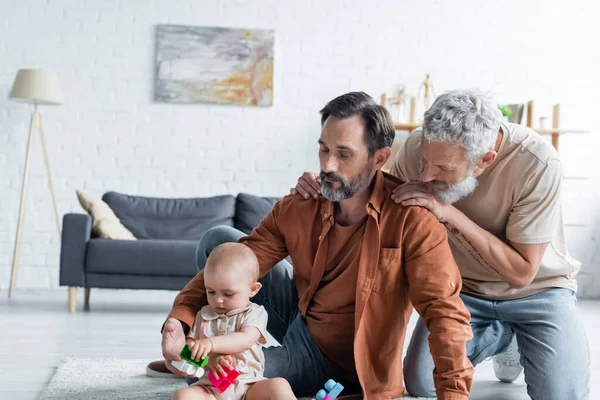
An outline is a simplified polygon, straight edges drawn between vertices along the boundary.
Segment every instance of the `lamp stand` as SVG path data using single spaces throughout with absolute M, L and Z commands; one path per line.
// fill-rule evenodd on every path
M 12 295 L 16 285 L 22 240 L 24 218 L 30 166 L 30 162 L 32 150 L 32 144 L 34 132 L 37 127 L 39 133 L 45 161 L 45 165 L 47 173 L 48 183 L 52 199 L 58 233 L 60 239 L 61 231 L 54 189 L 44 133 L 41 116 L 37 108 L 37 103 L 31 116 L 29 134 L 26 155 L 24 172 L 21 195 L 18 222 L 16 234 L 13 261 L 9 291 L 9 299 Z

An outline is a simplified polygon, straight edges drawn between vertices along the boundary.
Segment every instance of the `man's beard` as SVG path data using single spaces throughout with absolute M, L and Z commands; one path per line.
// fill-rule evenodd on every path
M 443 202 L 449 204 L 453 204 L 466 197 L 473 193 L 476 189 L 478 185 L 478 181 L 473 174 L 473 171 L 469 171 L 466 177 L 461 181 L 457 183 L 449 185 L 449 187 L 445 189 L 441 190 L 436 190 L 434 187 L 434 192 L 438 198 Z
M 348 180 L 339 177 L 333 173 L 325 173 L 322 169 L 320 173 L 321 187 L 321 194 L 327 199 L 334 202 L 338 202 L 350 198 L 363 190 L 369 186 L 376 171 L 367 164 L 358 175 Z M 340 188 L 336 189 L 333 186 L 331 182 L 326 181 L 326 179 L 334 180 L 340 184 Z
M 439 189 L 430 185 L 431 188 L 438 199 L 444 203 L 451 204 L 455 203 L 473 193 L 476 189 L 479 183 L 474 174 L 474 168 L 470 168 L 466 175 L 466 177 L 458 183 L 450 184 L 444 189 Z M 419 167 L 419 173 L 421 176 L 423 172 L 422 161 Z

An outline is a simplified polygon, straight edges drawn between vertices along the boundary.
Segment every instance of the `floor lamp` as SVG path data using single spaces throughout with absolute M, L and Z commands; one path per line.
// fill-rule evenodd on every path
M 18 71 L 9 97 L 12 100 L 34 104 L 34 110 L 31 116 L 22 187 L 18 220 L 15 242 L 13 261 L 9 291 L 9 298 L 11 297 L 16 285 L 20 255 L 27 190 L 34 131 L 37 129 L 40 137 L 47 172 L 48 182 L 51 194 L 59 237 L 60 239 L 61 231 L 53 184 L 41 116 L 38 110 L 38 104 L 45 105 L 59 105 L 63 103 L 63 98 L 57 77 L 54 73 L 40 70 L 24 69 Z

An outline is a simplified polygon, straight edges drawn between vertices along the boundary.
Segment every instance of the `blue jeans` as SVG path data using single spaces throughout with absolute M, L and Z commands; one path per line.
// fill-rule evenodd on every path
M 293 279 L 293 266 L 285 260 L 278 263 L 260 280 L 262 288 L 252 301 L 257 304 L 264 306 L 269 316 L 267 330 L 282 346 L 265 348 L 264 351 L 266 364 L 264 374 L 266 378 L 280 377 L 285 378 L 290 384 L 296 396 L 314 396 L 330 378 L 342 383 L 345 387 L 344 394 L 359 393 L 361 388 L 358 382 L 346 382 L 341 372 L 325 358 L 309 332 L 298 308 L 298 295 Z M 200 239 L 196 252 L 196 260 L 199 272 L 204 268 L 209 254 L 217 246 L 226 242 L 235 242 L 246 234 L 228 226 L 219 226 L 208 230 Z M 348 351 L 354 351 L 351 347 Z
M 569 289 L 553 288 L 525 298 L 501 301 L 487 300 L 462 293 L 461 297 L 471 314 L 471 325 L 473 332 L 473 339 L 467 343 L 467 354 L 474 366 L 491 356 L 501 353 L 507 349 L 515 333 L 520 355 L 520 362 L 523 367 L 528 395 L 534 400 L 588 400 L 590 386 L 590 365 L 589 350 L 582 320 L 576 306 L 577 302 L 575 293 Z M 435 392 L 432 373 L 434 366 L 429 350 L 428 340 L 429 332 L 420 318 L 411 339 L 404 363 L 406 389 L 412 396 L 435 397 Z

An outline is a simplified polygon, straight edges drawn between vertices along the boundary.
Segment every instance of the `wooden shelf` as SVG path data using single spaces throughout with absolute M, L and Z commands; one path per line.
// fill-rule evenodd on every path
M 540 134 L 563 134 L 570 133 L 581 134 L 588 133 L 591 131 L 585 130 L 575 129 L 553 128 L 531 128 L 531 129 Z
M 529 128 L 540 134 L 565 134 L 569 133 L 574 134 L 583 134 L 590 133 L 590 130 L 575 129 L 553 128 Z M 394 126 L 395 130 L 404 131 L 412 131 L 416 129 L 421 127 L 422 125 L 418 123 L 404 123 L 394 122 Z
M 422 126 L 418 123 L 404 123 L 394 122 L 394 128 L 395 130 L 406 131 L 412 131 Z
M 552 111 L 552 127 L 544 128 L 533 128 L 534 112 L 534 101 L 529 101 L 526 106 L 527 108 L 527 115 L 526 126 L 541 135 L 551 135 L 552 145 L 558 151 L 560 136 L 566 134 L 582 134 L 589 133 L 589 130 L 575 129 L 568 129 L 560 128 L 560 104 L 554 104 Z M 413 97 L 411 99 L 409 123 L 394 122 L 394 129 L 398 131 L 406 131 L 411 132 L 423 125 L 415 122 L 415 103 L 416 99 Z M 386 105 L 386 96 L 384 93 L 381 98 L 381 104 Z M 395 154 L 394 149 L 392 149 L 394 154 Z

